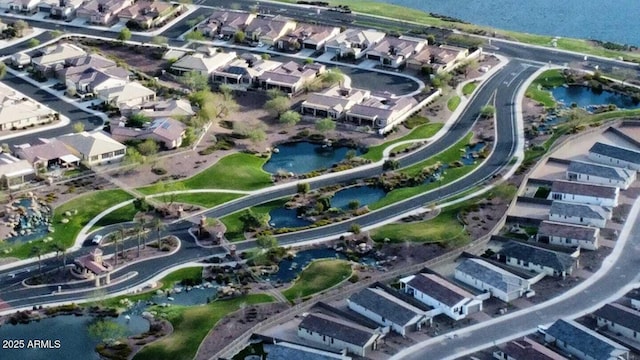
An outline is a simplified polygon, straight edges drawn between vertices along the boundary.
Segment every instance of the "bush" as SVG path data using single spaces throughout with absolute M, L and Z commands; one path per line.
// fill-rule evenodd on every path
M 354 283 L 358 282 L 359 280 L 359 276 L 357 274 L 353 274 L 349 279 L 349 282 Z
M 163 168 L 158 167 L 151 169 L 152 173 L 153 173 L 157 175 L 163 175 L 167 174 L 167 170 Z

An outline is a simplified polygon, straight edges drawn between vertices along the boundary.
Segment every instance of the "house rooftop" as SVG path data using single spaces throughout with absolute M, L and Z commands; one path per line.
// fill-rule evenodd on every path
M 87 55 L 85 51 L 79 47 L 73 44 L 63 43 L 58 43 L 58 44 L 49 46 L 41 50 L 41 55 L 32 59 L 33 63 L 40 65 L 45 65 L 62 62 L 69 59 L 77 57 L 81 57 Z
M 567 170 L 569 172 L 582 174 L 620 181 L 626 181 L 632 176 L 630 172 L 622 168 L 620 168 L 579 161 L 571 161 Z
M 308 314 L 302 321 L 298 327 L 305 329 L 359 346 L 364 346 L 373 338 L 378 336 L 378 334 L 372 330 L 337 318 L 318 313 Z
M 179 69 L 185 69 L 195 71 L 204 71 L 209 73 L 216 69 L 226 65 L 236 58 L 236 52 L 230 52 L 228 53 L 217 53 L 210 57 L 204 55 L 199 53 L 191 55 L 186 55 L 181 58 L 172 65 L 172 68 Z
M 606 213 L 604 209 L 598 206 L 583 204 L 572 203 L 560 201 L 553 201 L 550 210 L 550 214 L 556 214 L 564 216 L 584 218 L 593 219 L 600 219 L 604 220 L 607 218 Z
M 71 154 L 71 152 L 64 143 L 56 139 L 51 139 L 53 140 L 40 144 L 19 148 L 16 152 L 20 158 L 22 158 L 32 163 L 41 160 L 47 161 L 60 158 L 60 157 Z
M 265 344 L 266 360 L 289 360 L 293 359 L 316 360 L 348 360 L 353 359 L 349 356 L 343 355 L 341 353 L 337 353 L 292 343 L 282 342 L 274 344 Z
M 557 180 L 552 183 L 551 191 L 558 193 L 579 195 L 593 197 L 609 199 L 615 199 L 619 190 L 615 187 L 596 185 L 564 180 Z
M 493 287 L 508 293 L 522 289 L 523 285 L 526 281 L 526 280 L 497 266 L 480 259 L 469 258 L 462 261 L 456 268 L 456 270 L 469 275 Z
M 275 17 L 273 18 L 257 18 L 252 20 L 245 28 L 245 32 L 250 33 L 254 33 L 258 36 L 264 36 L 275 37 L 279 35 L 280 33 L 291 20 L 286 18 L 280 17 Z
M 348 298 L 349 301 L 361 306 L 396 324 L 403 325 L 407 324 L 417 316 L 421 316 L 425 313 L 419 309 L 396 298 L 381 289 L 370 288 L 366 288 Z
M 358 44 L 368 43 L 371 44 L 379 42 L 387 34 L 374 30 L 366 30 L 351 28 L 349 28 L 335 37 L 326 44 L 328 46 L 334 46 L 349 45 L 353 43 Z
M 9 178 L 17 176 L 21 176 L 35 173 L 34 169 L 30 162 L 26 160 L 22 160 L 8 154 L 4 153 L 0 153 L 0 176 L 5 176 Z
M 610 303 L 612 304 L 607 304 L 593 313 L 597 317 L 603 318 L 623 327 L 630 329 L 637 332 L 640 332 L 640 312 L 616 303 Z
M 515 360 L 567 360 L 567 358 L 555 352 L 541 344 L 527 337 L 524 338 L 508 342 L 504 348 L 503 352 L 511 358 Z
M 578 240 L 583 241 L 594 242 L 596 239 L 597 228 L 585 226 L 567 224 L 548 221 L 544 220 L 538 228 L 538 235 L 549 236 L 554 236 Z
M 622 147 L 597 142 L 590 148 L 589 152 L 601 155 L 635 164 L 640 164 L 640 152 L 630 149 Z
M 520 242 L 510 241 L 497 253 L 508 258 L 513 258 L 538 265 L 551 268 L 558 272 L 566 272 L 572 268 L 576 261 L 571 255 L 537 247 L 532 245 L 526 244 Z
M 414 107 L 418 102 L 412 97 L 400 97 L 402 98 L 389 99 L 391 98 L 383 99 L 370 98 L 362 103 L 355 105 L 348 111 L 349 115 L 374 119 L 389 119 L 396 111 L 407 110 L 407 107 Z
M 382 56 L 390 56 L 395 57 L 400 56 L 407 57 L 411 55 L 416 51 L 421 49 L 426 40 L 423 40 L 415 38 L 400 38 L 387 35 L 376 45 L 368 52 L 378 54 Z
M 448 306 L 453 306 L 466 299 L 472 299 L 474 296 L 467 291 L 434 274 L 418 273 L 402 280 L 411 279 L 406 283 L 410 286 L 444 304 Z
M 92 133 L 84 132 L 60 136 L 58 139 L 87 157 L 104 154 L 105 153 L 126 149 L 126 146 L 112 139 L 112 138 L 101 132 L 94 132 Z
M 608 360 L 622 354 L 627 353 L 629 349 L 583 326 L 572 320 L 559 319 L 544 332 L 548 335 L 585 354 L 596 360 Z

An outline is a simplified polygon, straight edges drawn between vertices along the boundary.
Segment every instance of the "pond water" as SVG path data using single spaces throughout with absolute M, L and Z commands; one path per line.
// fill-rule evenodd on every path
M 3 349 L 0 358 L 7 359 L 34 360 L 69 359 L 78 359 L 89 360 L 100 359 L 99 355 L 94 351 L 98 341 L 89 336 L 87 328 L 97 318 L 90 316 L 61 315 L 55 317 L 43 319 L 38 322 L 32 322 L 28 324 L 19 324 L 15 325 L 5 324 L 0 327 L 0 338 L 4 340 L 11 339 L 23 339 L 27 342 L 35 339 L 43 340 L 60 341 L 60 349 L 47 349 L 27 348 L 11 350 Z M 114 321 L 125 326 L 128 336 L 142 333 L 149 330 L 149 322 L 136 313 L 129 313 L 130 319 L 125 318 L 126 313 L 116 318 L 105 318 L 110 321 Z
M 270 158 L 265 164 L 263 168 L 265 171 L 273 174 L 282 171 L 291 172 L 295 174 L 302 174 L 310 172 L 317 169 L 328 168 L 344 159 L 348 151 L 353 149 L 342 147 L 323 146 L 322 144 L 316 144 L 308 142 L 295 142 L 293 143 L 287 143 L 277 146 L 278 152 L 272 154 Z M 356 149 L 358 154 L 362 153 Z
M 639 103 L 633 101 L 631 97 L 617 93 L 608 91 L 594 92 L 591 88 L 583 86 L 569 86 L 565 87 L 562 86 L 551 89 L 554 98 L 564 106 L 569 106 L 573 103 L 576 103 L 578 107 L 585 108 L 592 106 L 614 104 L 619 108 L 628 109 L 632 109 L 640 107 Z
M 303 227 L 311 224 L 313 222 L 297 217 L 297 209 L 287 209 L 283 207 L 273 209 L 269 213 L 270 218 L 269 222 L 270 226 L 274 228 L 292 228 Z
M 480 151 L 485 147 L 485 143 L 483 142 L 479 142 L 471 146 L 467 145 L 465 148 L 465 152 L 462 156 L 460 161 L 465 165 L 472 165 L 478 159 L 473 157 L 473 155 L 478 153 Z
M 173 289 L 172 293 L 167 296 L 166 294 L 159 295 L 155 295 L 149 300 L 159 304 L 165 303 L 175 305 L 191 306 L 205 304 L 207 303 L 207 299 L 211 301 L 215 299 L 217 294 L 217 286 L 213 285 L 209 285 L 212 287 L 205 287 L 201 286 L 193 287 L 188 290 L 184 287 L 177 287 Z M 169 296 L 172 300 L 168 300 Z
M 7 240 L 14 243 L 22 243 L 43 238 L 48 232 L 48 227 L 50 219 L 50 211 L 49 207 L 40 205 L 35 200 L 28 198 L 22 198 L 12 204 L 14 208 L 22 209 L 22 211 L 12 211 L 11 216 L 15 216 L 15 222 L 16 224 L 13 229 L 15 233 L 15 236 L 8 237 Z
M 383 198 L 386 194 L 382 188 L 366 186 L 360 186 L 356 187 L 352 187 L 336 192 L 334 196 L 331 199 L 331 206 L 345 210 L 349 208 L 349 203 L 354 200 L 358 200 L 361 206 L 367 205 L 375 202 Z
M 302 270 L 314 260 L 326 258 L 334 258 L 345 259 L 345 256 L 332 249 L 326 248 L 320 248 L 318 249 L 312 249 L 298 252 L 291 260 L 287 259 L 282 259 L 278 265 L 279 267 L 278 272 L 277 272 L 269 276 L 268 279 L 273 282 L 289 282 L 295 279 Z

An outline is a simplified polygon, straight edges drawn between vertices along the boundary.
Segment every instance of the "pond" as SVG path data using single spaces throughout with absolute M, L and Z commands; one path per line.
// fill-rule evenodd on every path
M 274 174 L 280 171 L 291 172 L 295 174 L 302 174 L 324 168 L 329 168 L 333 165 L 345 159 L 347 152 L 353 149 L 345 147 L 323 146 L 325 145 L 306 142 L 296 142 L 292 143 L 287 143 L 277 146 L 277 152 L 274 151 L 270 158 L 265 164 L 263 168 L 266 172 Z M 358 155 L 362 152 L 356 150 Z
M 465 148 L 465 151 L 460 160 L 464 165 L 470 165 L 474 164 L 477 159 L 478 152 L 482 151 L 485 147 L 485 143 L 483 142 L 479 142 L 471 146 L 467 145 Z
M 278 263 L 279 268 L 277 272 L 269 276 L 268 279 L 273 282 L 289 282 L 294 280 L 302 270 L 314 260 L 326 258 L 334 258 L 345 259 L 345 256 L 329 248 L 320 248 L 316 249 L 313 249 L 297 252 L 291 260 L 285 258 Z
M 619 108 L 626 109 L 634 109 L 640 107 L 639 102 L 634 102 L 631 97 L 614 92 L 608 91 L 600 91 L 594 92 L 591 88 L 584 86 L 562 86 L 551 89 L 553 97 L 564 106 L 569 106 L 573 103 L 576 103 L 578 107 L 590 109 L 588 108 L 591 106 L 614 104 Z
M 283 207 L 279 207 L 274 209 L 269 212 L 270 219 L 269 221 L 269 225 L 274 228 L 291 228 L 304 227 L 313 223 L 303 218 L 297 217 L 297 209 L 287 209 Z
M 7 240 L 14 243 L 22 243 L 42 238 L 48 233 L 48 227 L 50 223 L 51 210 L 48 206 L 40 204 L 37 199 L 29 198 L 22 198 L 8 206 L 6 210 L 9 218 L 9 222 L 13 224 L 13 230 L 10 237 Z
M 62 315 L 24 324 L 15 325 L 5 324 L 0 327 L 0 338 L 4 340 L 11 339 L 24 339 L 26 343 L 30 340 L 60 340 L 60 347 L 56 349 L 25 348 L 12 350 L 2 349 L 2 359 L 40 360 L 61 359 L 77 359 L 96 360 L 101 359 L 95 350 L 98 341 L 88 334 L 87 327 L 97 318 L 86 315 L 80 316 L 68 315 Z M 128 336 L 143 333 L 149 330 L 149 322 L 137 313 L 125 313 L 116 318 L 105 318 L 110 321 L 114 321 L 125 326 Z M 124 318 L 129 315 L 129 319 Z
M 159 304 L 165 303 L 175 305 L 191 306 L 196 305 L 206 304 L 208 300 L 212 301 L 216 298 L 217 292 L 217 286 L 206 282 L 202 285 L 198 285 L 193 287 L 182 287 L 180 286 L 173 288 L 171 294 L 167 295 L 165 294 L 155 295 L 149 299 L 152 302 Z
M 386 194 L 382 188 L 367 186 L 359 186 L 357 187 L 352 187 L 336 192 L 334 196 L 331 199 L 331 206 L 345 210 L 349 208 L 349 203 L 354 200 L 358 200 L 361 207 L 375 202 L 383 198 Z

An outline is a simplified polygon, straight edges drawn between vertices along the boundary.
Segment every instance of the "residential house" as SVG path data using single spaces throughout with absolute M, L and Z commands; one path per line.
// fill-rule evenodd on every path
M 355 59 L 359 59 L 363 57 L 367 51 L 377 45 L 386 35 L 385 33 L 373 30 L 366 30 L 351 28 L 339 34 L 332 39 L 326 42 L 324 48 L 325 52 L 335 54 L 338 58 L 350 56 Z
M 593 205 L 573 203 L 558 201 L 553 201 L 550 209 L 549 218 L 550 221 L 598 227 L 598 228 L 602 228 L 606 226 L 606 221 L 611 218 L 611 213 L 599 206 Z
M 76 73 L 66 76 L 65 83 L 67 87 L 67 94 L 69 94 L 71 89 L 81 96 L 88 95 L 94 95 L 109 89 L 122 87 L 129 83 L 129 71 L 123 68 L 117 67 L 112 68 L 102 69 L 91 68 L 80 73 Z
M 85 0 L 58 0 L 53 3 L 50 3 L 49 16 L 54 19 L 67 20 L 73 19 L 75 17 L 77 9 L 83 4 Z
M 137 82 L 130 82 L 121 86 L 109 88 L 97 92 L 97 97 L 107 103 L 120 108 L 127 107 L 131 108 L 153 100 L 155 100 L 155 92 L 152 90 L 145 87 Z
M 38 10 L 38 6 L 41 0 L 18 0 L 9 4 L 9 9 L 15 11 L 28 14 L 35 14 Z
M 171 99 L 169 100 L 156 101 L 145 103 L 140 105 L 140 109 L 135 112 L 153 119 L 158 118 L 171 117 L 173 118 L 190 117 L 196 114 L 188 100 L 182 99 Z
M 559 319 L 544 331 L 546 342 L 552 343 L 557 347 L 567 352 L 577 359 L 586 360 L 598 360 L 629 359 L 629 349 L 599 334 L 572 320 Z
M 593 313 L 597 321 L 598 328 L 606 328 L 609 332 L 621 335 L 635 341 L 640 341 L 640 312 L 617 303 L 611 303 L 605 305 Z
M 102 132 L 83 132 L 60 136 L 57 138 L 70 148 L 74 153 L 77 156 L 89 166 L 120 161 L 125 156 L 126 150 L 126 146 L 116 141 Z
M 87 19 L 87 22 L 100 25 L 108 25 L 118 20 L 118 14 L 124 9 L 132 4 L 134 0 L 88 0 L 79 7 L 76 12 L 76 18 Z
M 211 56 L 210 57 L 200 53 L 185 55 L 173 64 L 171 66 L 171 70 L 179 75 L 194 71 L 202 74 L 208 76 L 215 70 L 223 67 L 232 62 L 236 57 L 236 52 L 218 52 Z
M 306 315 L 298 327 L 298 336 L 306 340 L 328 346 L 328 347 L 340 350 L 345 349 L 350 353 L 364 357 L 368 351 L 377 349 L 378 341 L 381 337 L 380 333 L 365 327 L 348 322 L 344 320 L 318 313 Z
M 345 121 L 360 126 L 367 126 L 373 129 L 388 129 L 400 123 L 410 115 L 412 111 L 418 103 L 413 97 L 387 98 L 373 96 L 361 103 L 356 104 L 346 111 L 345 117 Z
M 489 292 L 493 296 L 505 302 L 509 302 L 523 296 L 530 291 L 530 283 L 529 281 L 488 262 L 480 259 L 469 258 L 462 261 L 455 269 L 455 278 L 460 281 L 477 289 Z
M 640 170 L 640 151 L 638 151 L 622 147 L 597 142 L 589 149 L 589 159 L 595 162 L 606 165 L 625 168 L 636 171 Z
M 366 288 L 354 294 L 347 300 L 349 309 L 350 309 L 364 316 L 385 327 L 389 327 L 398 334 L 405 336 L 410 329 L 419 330 L 423 324 L 430 320 L 423 311 L 399 299 L 379 288 Z
M 344 351 L 336 352 L 332 352 L 298 344 L 286 342 L 277 342 L 273 343 L 263 343 L 263 347 L 266 354 L 265 360 L 285 360 L 294 359 L 317 360 L 351 360 L 352 357 L 345 355 Z
M 21 69 L 30 64 L 31 64 L 31 58 L 28 54 L 21 52 L 13 54 L 10 58 L 11 64 L 12 64 L 18 68 Z
M 43 75 L 47 76 L 64 67 L 65 60 L 83 57 L 87 55 L 85 51 L 76 45 L 65 43 L 57 43 L 59 44 L 49 46 L 40 50 L 38 56 L 32 57 L 31 62 L 35 69 Z
M 631 307 L 636 310 L 640 310 L 640 290 L 638 289 L 634 289 L 625 296 L 630 299 L 631 303 Z
M 148 29 L 152 27 L 160 26 L 166 22 L 171 15 L 183 7 L 179 4 L 173 4 L 169 2 L 154 0 L 137 0 L 135 3 L 122 9 L 117 15 L 120 20 L 134 23 L 139 27 L 143 29 Z
M 614 186 L 622 189 L 626 189 L 636 180 L 636 172 L 617 167 L 600 165 L 586 162 L 576 161 L 571 161 L 568 167 L 566 175 L 568 180 L 573 181 L 610 186 Z
M 427 41 L 423 39 L 401 36 L 402 37 L 385 36 L 379 43 L 366 52 L 366 58 L 370 60 L 378 61 L 381 65 L 394 68 L 398 68 L 406 62 L 409 57 L 418 53 L 427 45 Z
M 246 25 L 245 28 L 246 41 L 260 42 L 260 43 L 268 45 L 274 45 L 278 39 L 290 31 L 294 30 L 296 26 L 296 23 L 290 19 L 285 18 L 278 16 L 271 18 L 256 18 Z
M 258 78 L 261 75 L 265 72 L 273 70 L 282 65 L 282 63 L 274 61 L 260 59 L 260 56 L 252 56 L 248 59 L 237 59 L 226 66 L 212 72 L 213 82 L 227 84 L 236 88 L 237 89 L 245 89 L 251 87 L 257 87 L 259 83 Z
M 26 160 L 21 160 L 7 153 L 0 153 L 0 188 L 5 189 L 15 189 L 36 178 L 36 173 L 32 164 Z
M 493 358 L 499 360 L 567 360 L 569 359 L 561 355 L 539 343 L 525 336 L 524 338 L 511 341 L 499 350 L 493 352 Z
M 555 245 L 571 247 L 578 247 L 582 249 L 592 250 L 596 250 L 599 246 L 598 238 L 600 233 L 600 229 L 596 227 L 572 225 L 554 222 L 545 220 L 540 225 L 536 237 L 538 241 Z
M 301 65 L 291 60 L 272 70 L 264 72 L 258 76 L 259 86 L 266 90 L 272 89 L 276 89 L 286 94 L 296 94 L 303 90 L 304 84 L 314 79 L 325 70 L 324 65 L 318 64 L 307 64 Z
M 289 32 L 276 41 L 275 47 L 280 50 L 295 52 L 302 49 L 306 49 L 319 50 L 324 48 L 324 45 L 327 41 L 340 33 L 340 28 L 318 25 L 314 25 L 303 23 L 298 23 L 295 29 Z
M 103 70 L 116 67 L 117 66 L 115 62 L 100 55 L 96 54 L 89 54 L 64 60 L 63 68 L 55 70 L 55 75 L 58 80 L 65 83 L 67 76 L 83 72 L 90 69 L 96 69 Z
M 482 300 L 465 290 L 434 274 L 419 273 L 400 279 L 401 288 L 408 294 L 420 301 L 435 308 L 438 312 L 446 315 L 454 320 L 459 320 L 464 318 L 468 315 L 482 310 Z
M 453 69 L 465 59 L 469 54 L 467 49 L 443 45 L 437 46 L 430 45 L 423 48 L 423 49 L 406 61 L 407 68 L 412 69 L 417 71 L 421 71 L 423 67 L 430 67 L 437 74 L 451 71 Z
M 186 126 L 179 121 L 169 118 L 156 118 L 147 127 L 141 128 L 126 127 L 124 123 L 112 124 L 111 129 L 111 135 L 113 139 L 120 142 L 124 142 L 128 140 L 143 139 L 152 139 L 161 144 L 166 149 L 172 149 L 180 147 L 185 134 Z
M 616 207 L 618 204 L 619 188 L 615 187 L 589 184 L 562 180 L 558 180 L 553 182 L 548 199 L 579 203 L 584 204 L 598 205 L 608 207 Z
M 55 112 L 47 107 L 13 91 L 12 89 L 4 86 L 0 86 L 0 131 L 23 129 L 37 125 L 49 123 L 57 119 L 59 115 Z
M 498 260 L 503 261 L 508 265 L 532 271 L 538 273 L 543 273 L 552 276 L 559 276 L 563 277 L 570 276 L 577 267 L 578 262 L 579 250 L 572 254 L 562 253 L 519 242 L 511 241 L 504 246 L 497 254 Z
M 67 146 L 61 141 L 57 139 L 40 139 L 41 143 L 32 145 L 27 144 L 27 145 L 16 146 L 15 152 L 17 157 L 28 161 L 32 164 L 34 168 L 39 169 L 43 168 L 44 170 L 56 167 L 74 165 L 78 165 L 79 160 Z
M 231 37 L 240 31 L 244 31 L 245 27 L 254 19 L 256 18 L 256 15 L 251 13 L 230 11 L 216 11 L 211 14 L 207 20 L 198 26 L 198 30 L 206 36 L 214 37 L 219 35 Z
M 340 86 L 335 86 L 325 90 L 320 93 L 313 93 L 308 96 L 306 100 L 301 103 L 301 114 L 308 115 L 320 118 L 324 118 L 329 117 L 336 120 L 340 120 L 344 117 L 347 110 L 359 103 L 370 97 L 370 91 L 352 88 L 347 88 Z

